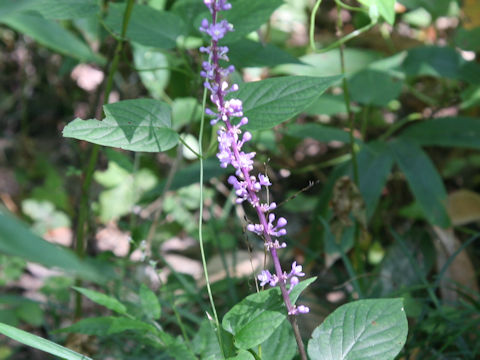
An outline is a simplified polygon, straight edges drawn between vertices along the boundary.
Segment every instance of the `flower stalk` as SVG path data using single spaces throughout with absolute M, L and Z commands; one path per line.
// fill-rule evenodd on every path
M 236 69 L 231 65 L 224 69 L 220 65 L 220 60 L 228 61 L 228 47 L 220 46 L 219 42 L 228 32 L 233 31 L 233 25 L 224 20 L 218 21 L 217 16 L 219 12 L 229 10 L 232 6 L 225 0 L 203 0 L 211 13 L 212 21 L 204 19 L 201 24 L 200 30 L 211 37 L 211 44 L 207 47 L 201 47 L 200 51 L 209 55 L 209 61 L 203 62 L 201 76 L 205 78 L 204 86 L 210 93 L 210 99 L 215 109 L 206 109 L 206 114 L 213 117 L 211 126 L 221 121 L 222 125 L 217 132 L 217 137 L 219 150 L 217 154 L 221 167 L 225 168 L 230 164 L 235 170 L 235 175 L 231 175 L 228 180 L 235 190 L 237 196 L 236 203 L 240 204 L 246 201 L 255 209 L 259 222 L 255 224 L 248 224 L 247 229 L 263 238 L 266 249 L 270 252 L 274 266 L 274 275 L 265 269 L 257 276 L 262 285 L 279 286 L 287 311 L 289 320 L 293 328 L 302 360 L 306 358 L 305 349 L 301 338 L 295 316 L 301 313 L 309 313 L 309 308 L 303 305 L 295 306 L 288 295 L 299 282 L 299 278 L 305 275 L 302 271 L 302 266 L 294 262 L 289 274 L 282 270 L 277 250 L 287 247 L 286 243 L 279 241 L 280 237 L 286 235 L 287 220 L 283 217 L 277 218 L 273 211 L 277 207 L 275 202 L 263 203 L 258 194 L 262 189 L 272 185 L 267 175 L 261 174 L 257 176 L 251 174 L 253 167 L 255 152 L 243 152 L 243 147 L 252 137 L 251 133 L 247 131 L 242 132 L 241 127 L 247 124 L 248 120 L 243 113 L 242 101 L 227 95 L 238 90 L 238 84 L 229 85 L 228 80 L 229 75 Z

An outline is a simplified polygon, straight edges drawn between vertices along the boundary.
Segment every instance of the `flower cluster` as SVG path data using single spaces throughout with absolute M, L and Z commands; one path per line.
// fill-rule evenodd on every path
M 277 221 L 273 211 L 276 207 L 276 202 L 262 203 L 258 195 L 262 188 L 267 188 L 272 185 L 267 175 L 261 174 L 255 176 L 250 174 L 253 168 L 255 152 L 248 152 L 243 150 L 244 145 L 253 138 L 249 131 L 242 132 L 241 128 L 248 123 L 248 119 L 244 116 L 242 100 L 231 97 L 229 94 L 238 90 L 238 84 L 229 85 L 228 80 L 229 75 L 235 70 L 233 66 L 222 68 L 219 64 L 219 60 L 228 61 L 228 47 L 217 44 L 228 32 L 233 31 L 233 26 L 225 20 L 217 21 L 217 15 L 219 11 L 228 10 L 232 7 L 226 0 L 204 0 L 205 4 L 209 9 L 213 19 L 211 23 L 206 19 L 202 21 L 200 30 L 211 37 L 211 45 L 207 47 L 201 47 L 200 51 L 209 55 L 211 61 L 202 63 L 201 76 L 205 78 L 204 87 L 210 91 L 210 99 L 215 108 L 206 110 L 206 114 L 213 117 L 210 123 L 214 126 L 218 121 L 223 123 L 217 132 L 218 148 L 217 156 L 221 167 L 226 168 L 229 164 L 235 169 L 235 175 L 231 175 L 228 180 L 235 190 L 237 196 L 236 203 L 249 202 L 257 212 L 259 223 L 248 225 L 246 229 L 264 238 L 266 249 L 271 253 L 277 273 L 273 275 L 266 269 L 258 277 L 263 287 L 267 283 L 271 286 L 279 285 L 290 316 L 299 313 L 306 313 L 310 310 L 304 306 L 296 306 L 291 304 L 288 294 L 299 281 L 299 277 L 303 276 L 302 267 L 294 262 L 290 273 L 282 272 L 276 249 L 287 247 L 285 242 L 280 242 L 276 238 L 286 235 L 287 220 L 280 216 Z M 239 118 L 234 126 L 234 118 Z

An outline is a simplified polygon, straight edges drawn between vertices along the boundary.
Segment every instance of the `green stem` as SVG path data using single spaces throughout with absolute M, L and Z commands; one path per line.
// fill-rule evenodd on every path
M 314 39 L 315 20 L 316 14 L 321 4 L 322 0 L 318 0 L 314 6 L 310 19 L 309 34 L 309 40 L 311 49 L 318 53 L 322 53 L 327 52 L 342 45 L 352 39 L 371 29 L 371 28 L 377 24 L 377 21 L 373 21 L 369 24 L 346 35 L 347 36 L 342 37 L 333 43 L 326 47 L 321 49 L 317 49 Z M 339 5 L 340 2 L 337 2 L 337 10 L 343 5 Z M 361 10 L 356 11 L 362 11 Z
M 203 137 L 205 117 L 205 111 L 207 96 L 207 89 L 204 87 L 202 103 L 202 114 L 199 135 L 199 150 L 200 172 L 200 205 L 198 227 L 198 232 L 202 263 L 204 273 L 206 281 L 207 290 L 212 311 L 216 327 L 216 331 L 223 357 L 225 358 L 221 333 L 221 329 L 216 309 L 214 302 L 208 274 L 206 259 L 203 241 L 203 208 L 204 196 L 203 189 L 204 179 L 203 156 Z
M 75 250 L 77 255 L 82 258 L 85 256 L 86 243 L 85 239 L 85 235 L 87 231 L 88 206 L 90 189 L 94 172 L 98 157 L 100 146 L 95 143 L 92 148 L 87 166 L 84 172 L 85 175 L 83 180 L 76 232 L 76 239 Z M 108 99 L 113 86 L 113 78 L 118 66 L 120 56 L 123 45 L 123 39 L 117 43 L 117 45 L 113 60 L 110 67 L 103 97 L 103 104 L 108 103 Z M 134 0 L 129 0 L 124 13 L 122 31 L 122 38 L 124 38 L 126 33 L 131 14 L 133 8 Z M 75 308 L 74 315 L 76 319 L 80 318 L 82 314 L 82 296 L 77 291 L 75 301 Z M 78 278 L 76 281 L 76 286 L 81 286 L 81 282 Z

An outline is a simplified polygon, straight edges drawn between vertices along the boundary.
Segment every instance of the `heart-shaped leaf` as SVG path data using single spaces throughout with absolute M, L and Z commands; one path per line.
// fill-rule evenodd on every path
M 408 330 L 408 326 L 402 299 L 370 299 L 357 301 L 341 306 L 329 315 L 321 325 L 315 329 L 308 344 L 308 353 L 311 360 L 367 360 L 374 359 L 391 360 L 400 352 L 406 340 Z

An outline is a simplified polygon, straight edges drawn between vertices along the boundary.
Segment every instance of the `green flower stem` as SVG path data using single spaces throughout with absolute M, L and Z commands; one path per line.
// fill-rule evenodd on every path
M 85 256 L 86 243 L 85 239 L 85 235 L 88 229 L 87 225 L 89 196 L 93 175 L 98 157 L 100 146 L 95 144 L 92 148 L 87 166 L 84 172 L 85 175 L 83 179 L 77 226 L 76 229 L 76 239 L 75 250 L 77 255 L 81 258 Z M 117 44 L 113 59 L 108 71 L 108 76 L 103 97 L 103 104 L 108 103 L 109 96 L 113 87 L 113 81 L 114 75 L 117 70 L 124 40 L 117 41 Z M 122 39 L 124 39 L 134 4 L 134 0 L 128 0 L 123 19 L 122 32 Z M 75 301 L 75 309 L 74 313 L 75 319 L 81 318 L 82 312 L 82 295 L 77 291 Z M 77 278 L 75 286 L 81 286 L 81 281 Z
M 200 184 L 200 205 L 198 227 L 198 233 L 202 264 L 205 277 L 208 295 L 214 318 L 216 329 L 215 328 L 222 353 L 223 358 L 225 358 L 221 333 L 221 329 L 214 301 L 210 284 L 203 241 L 203 208 L 204 198 L 203 189 L 204 179 L 203 156 L 203 139 L 205 116 L 205 112 L 207 96 L 207 89 L 204 87 L 202 102 L 202 114 L 199 135 L 199 152 L 200 172 L 200 176 L 199 180 Z

